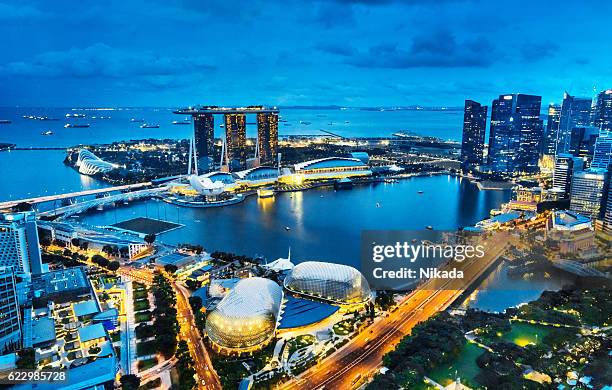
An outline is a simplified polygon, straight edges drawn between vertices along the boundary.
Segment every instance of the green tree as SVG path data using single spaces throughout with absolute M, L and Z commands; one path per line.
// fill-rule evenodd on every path
M 120 378 L 120 382 L 123 390 L 136 390 L 139 388 L 140 384 L 140 378 L 137 376 L 133 374 L 128 374 L 130 375 L 124 375 Z

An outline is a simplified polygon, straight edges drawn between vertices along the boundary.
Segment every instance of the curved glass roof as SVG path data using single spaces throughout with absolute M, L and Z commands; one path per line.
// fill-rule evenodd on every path
M 295 266 L 289 275 L 285 278 L 284 285 L 289 291 L 330 301 L 345 304 L 361 303 L 370 299 L 371 291 L 368 283 L 364 276 L 356 269 L 349 266 L 325 262 L 308 261 L 299 264 Z

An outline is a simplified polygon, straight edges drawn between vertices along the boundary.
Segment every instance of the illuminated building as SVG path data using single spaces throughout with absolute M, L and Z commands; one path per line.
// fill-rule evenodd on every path
M 284 287 L 289 291 L 296 294 L 344 305 L 362 304 L 370 300 L 371 296 L 370 288 L 366 279 L 359 271 L 352 267 L 344 265 L 331 263 L 311 261 L 307 261 L 299 264 L 294 267 L 284 281 Z
M 573 128 L 583 126 L 590 126 L 591 107 L 592 101 L 590 98 L 583 98 L 572 96 L 565 92 L 561 108 L 559 123 L 559 129 L 557 133 L 557 138 L 556 153 L 568 153 L 570 148 L 570 143 L 572 131 Z
M 274 113 L 259 113 L 257 116 L 257 143 L 259 162 L 261 164 L 268 164 L 275 165 L 278 151 L 278 115 Z
M 593 158 L 591 164 L 591 168 L 609 169 L 612 162 L 612 132 L 602 131 L 597 138 L 594 149 L 593 154 Z
M 198 167 L 201 172 L 206 172 L 212 169 L 214 157 L 214 114 L 204 113 L 193 115 L 194 130 L 195 148 L 198 160 Z
M 605 199 L 605 193 L 607 189 L 608 181 L 608 171 L 601 169 L 591 169 L 574 173 L 571 183 L 570 210 L 577 212 L 583 215 L 598 218 L 603 209 L 602 204 Z
M 542 150 L 542 154 L 550 156 L 555 156 L 557 138 L 557 134 L 559 129 L 559 122 L 561 110 L 561 106 L 558 104 L 549 104 L 546 129 L 544 137 Z
M 557 250 L 560 255 L 577 254 L 595 247 L 595 234 L 593 228 L 591 218 L 569 211 L 561 210 L 563 211 L 555 211 L 552 217 L 552 229 L 547 233 L 547 238 L 555 242 L 557 246 Z
M 79 173 L 87 175 L 94 175 L 100 173 L 104 173 L 110 171 L 117 166 L 101 159 L 93 153 L 87 149 L 83 149 L 79 151 L 78 158 L 76 164 L 78 168 Z
M 39 241 L 37 228 L 36 215 L 33 211 L 4 214 L 0 214 L 0 267 L 11 267 L 16 274 L 42 274 L 42 263 L 39 245 Z
M 559 191 L 561 195 L 565 198 L 569 197 L 573 173 L 583 170 L 583 161 L 579 158 L 573 156 L 569 154 L 561 153 L 556 156 L 553 177 L 553 188 Z
M 283 297 L 282 288 L 272 280 L 255 277 L 240 280 L 209 314 L 206 321 L 206 330 L 209 338 L 215 348 L 222 352 L 228 353 L 235 352 L 242 353 L 259 349 L 265 345 L 274 337 Z
M 463 132 L 461 152 L 461 167 L 463 171 L 468 170 L 477 166 L 483 165 L 484 161 L 484 149 L 487 114 L 487 106 L 483 106 L 479 103 L 471 100 L 466 100 L 465 103 L 464 113 Z
M 594 125 L 598 127 L 603 131 L 612 131 L 612 89 L 608 89 L 600 92 L 597 97 L 597 99 L 593 115 Z
M 612 234 L 612 181 L 611 179 L 608 188 L 607 199 L 604 212 L 603 221 L 603 231 L 609 234 Z
M 571 132 L 570 144 L 568 153 L 574 155 L 572 156 L 580 157 L 586 162 L 586 166 L 589 167 L 593 157 L 596 141 L 599 135 L 599 129 L 595 127 L 585 126 L 580 126 L 578 127 L 574 127 Z
M 267 185 L 275 183 L 278 179 L 279 173 L 277 168 L 266 166 L 257 167 L 233 173 L 236 179 L 238 184 L 245 186 L 251 187 L 255 187 L 263 185 Z
M 304 180 L 331 179 L 339 179 L 358 176 L 370 176 L 372 172 L 369 167 L 360 160 L 355 158 L 335 157 L 329 157 L 305 162 L 294 165 L 294 174 Z
M 11 350 L 19 346 L 21 335 L 21 331 L 19 309 L 17 298 L 16 282 L 13 271 L 10 267 L 0 267 L 0 312 L 3 315 L 0 315 L 0 351 Z
M 214 135 L 214 115 L 223 115 L 224 119 L 221 127 L 225 127 L 225 140 L 224 151 L 221 157 L 222 163 L 222 170 L 226 169 L 224 165 L 226 161 L 230 164 L 227 168 L 232 171 L 236 171 L 256 166 L 260 163 L 271 164 L 275 162 L 278 148 L 278 116 L 279 110 L 275 107 L 253 106 L 239 107 L 199 106 L 181 109 L 174 111 L 175 114 L 184 115 L 189 115 L 193 117 L 194 125 L 196 152 L 198 156 L 198 165 L 204 171 L 209 171 L 213 169 Z M 246 119 L 247 114 L 256 114 L 258 128 L 257 135 L 258 139 L 255 158 L 247 158 Z M 252 166 L 247 166 L 247 162 L 251 162 Z
M 536 172 L 538 168 L 538 162 L 542 137 L 542 122 L 539 118 L 540 114 L 541 96 L 518 94 L 510 94 L 508 95 L 500 95 L 499 99 L 495 99 L 492 105 L 488 161 L 491 171 L 507 174 L 513 174 L 523 172 Z
M 229 165 L 231 170 L 241 170 L 246 168 L 247 153 L 246 146 L 246 115 L 242 114 L 226 114 L 224 117 L 226 133 L 226 152 Z

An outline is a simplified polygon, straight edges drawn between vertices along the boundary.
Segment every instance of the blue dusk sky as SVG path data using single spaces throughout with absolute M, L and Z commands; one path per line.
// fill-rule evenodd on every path
M 565 89 L 573 94 L 591 96 L 594 91 L 612 87 L 612 31 L 609 27 L 612 1 L 562 1 L 518 0 L 511 2 L 467 0 L 286 0 L 280 1 L 130 0 L 80 1 L 70 0 L 12 1 L 0 0 L 0 106 L 181 106 L 193 104 L 347 105 L 356 106 L 401 105 L 414 104 L 460 106 L 467 97 L 488 104 L 499 94 L 518 92 L 542 95 L 544 104 L 560 100 Z

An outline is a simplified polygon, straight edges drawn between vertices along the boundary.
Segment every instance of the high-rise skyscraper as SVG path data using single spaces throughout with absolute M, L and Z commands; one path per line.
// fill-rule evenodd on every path
M 278 115 L 274 113 L 259 113 L 257 116 L 257 144 L 260 164 L 264 165 L 267 164 L 275 164 L 278 151 Z
M 607 233 L 612 235 L 612 178 L 609 182 L 607 195 L 607 199 L 604 210 L 603 215 L 603 231 Z
M 484 151 L 485 136 L 486 130 L 487 110 L 487 106 L 483 106 L 479 103 L 471 100 L 465 100 L 461 158 L 461 169 L 465 171 L 473 168 L 477 166 L 483 165 L 484 161 L 483 155 Z
M 246 168 L 247 153 L 246 144 L 246 115 L 241 113 L 224 114 L 226 135 L 226 151 L 229 162 L 229 166 L 232 171 L 242 170 Z
M 6 350 L 14 350 L 20 345 L 21 331 L 19 311 L 19 307 L 17 299 L 16 282 L 13 271 L 10 267 L 0 267 L 0 355 Z
M 33 211 L 0 214 L 0 267 L 11 267 L 16 273 L 31 274 L 42 274 L 42 265 L 37 227 L 36 217 Z
M 590 169 L 588 170 L 574 173 L 571 182 L 570 209 L 581 214 L 595 218 L 599 218 L 602 216 L 603 204 L 607 190 L 608 180 L 608 171 L 603 169 Z
M 593 117 L 594 125 L 598 127 L 603 131 L 612 131 L 612 89 L 602 91 L 598 94 Z
M 199 171 L 204 172 L 212 170 L 214 165 L 213 163 L 214 157 L 214 118 L 213 114 L 205 113 L 193 115 L 194 131 L 195 147 Z
M 557 138 L 556 153 L 565 153 L 569 152 L 572 129 L 581 126 L 590 126 L 592 99 L 572 96 L 565 92 L 561 108 L 561 112 L 559 122 L 559 129 L 557 133 Z
M 542 147 L 542 154 L 550 156 L 554 156 L 556 149 L 557 134 L 559 129 L 559 122 L 561 111 L 561 106 L 558 104 L 549 104 L 548 110 L 547 123 L 544 137 Z
M 568 154 L 561 153 L 556 156 L 553 177 L 553 189 L 558 190 L 561 195 L 565 198 L 569 197 L 572 179 L 572 177 L 575 172 L 582 171 L 583 167 L 583 160 Z
M 570 145 L 568 153 L 572 154 L 573 156 L 580 157 L 584 159 L 588 168 L 590 166 L 594 151 L 596 141 L 599 135 L 599 129 L 591 126 L 581 126 L 572 128 L 572 133 L 570 141 Z
M 507 174 L 512 174 L 522 172 L 536 172 L 538 168 L 538 161 L 543 130 L 543 123 L 539 116 L 540 115 L 541 97 L 532 95 L 518 94 L 510 94 L 508 95 L 500 95 L 498 99 L 494 100 L 492 106 L 488 161 L 491 169 L 496 172 Z
M 591 164 L 591 168 L 609 169 L 611 168 L 612 158 L 612 132 L 605 131 L 601 131 L 596 141 L 593 154 L 593 158 Z

